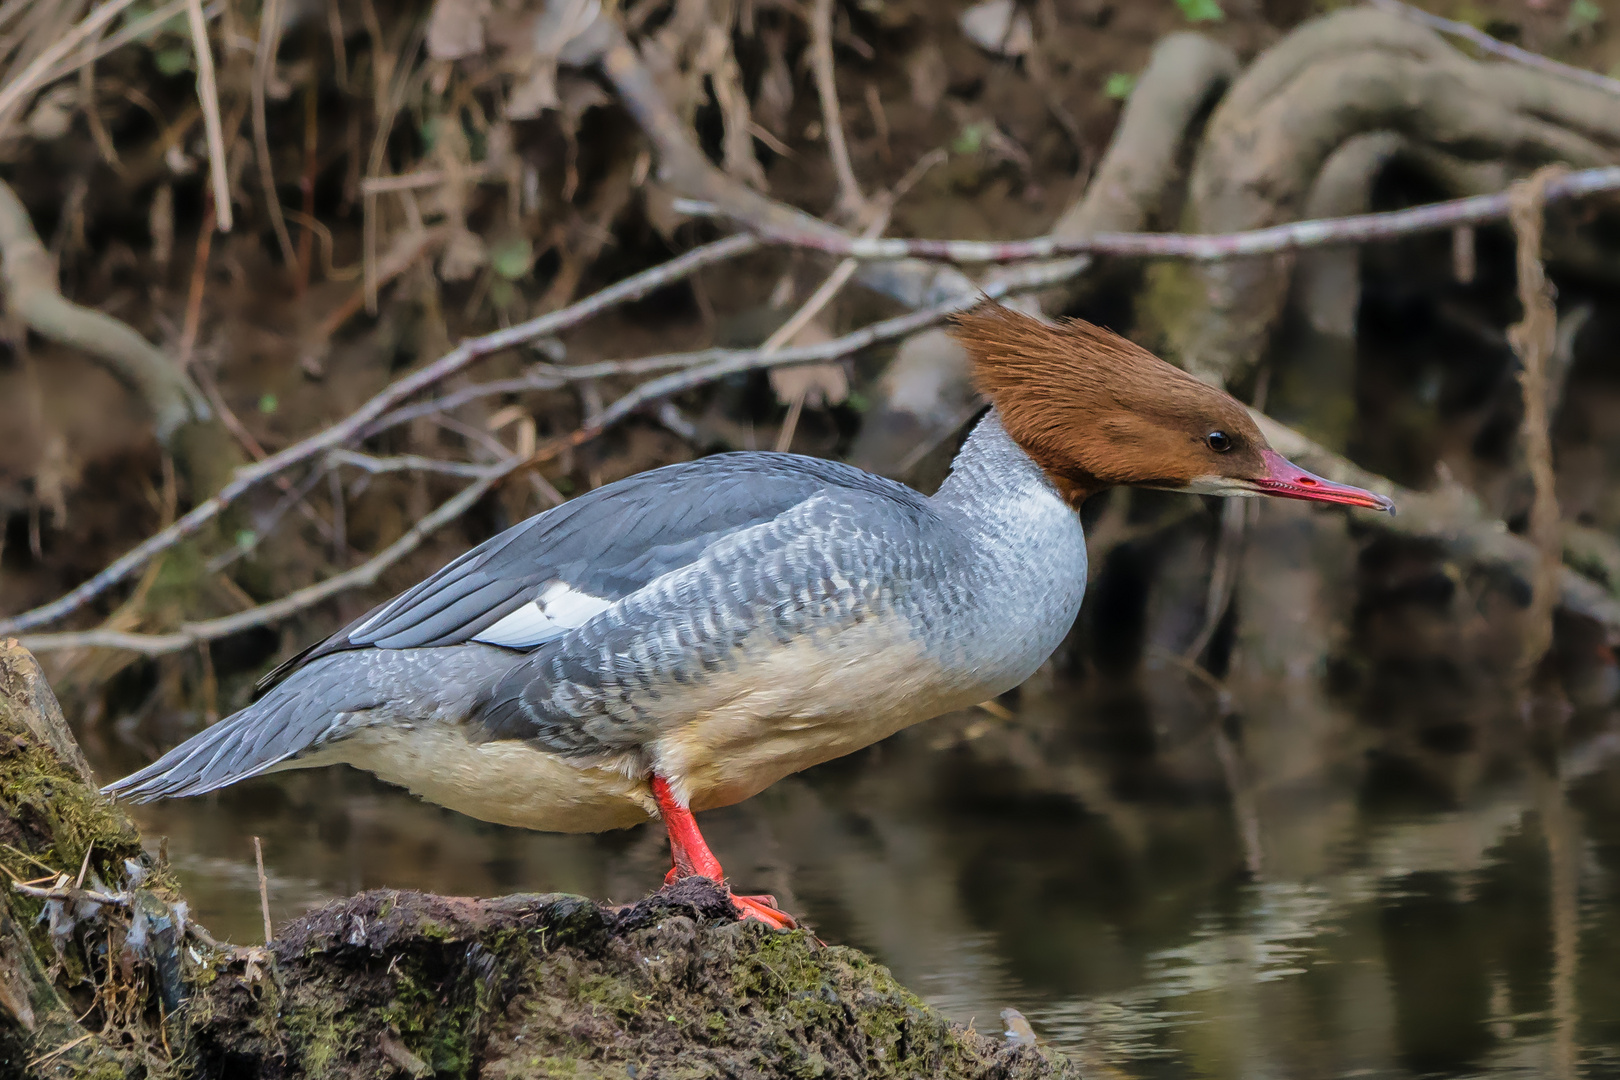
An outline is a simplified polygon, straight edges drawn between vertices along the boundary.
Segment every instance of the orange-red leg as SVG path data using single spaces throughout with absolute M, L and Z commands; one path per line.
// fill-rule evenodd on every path
M 708 847 L 689 808 L 679 801 L 664 778 L 655 774 L 650 783 L 669 835 L 673 866 L 664 879 L 669 884 L 687 877 L 702 875 L 725 886 L 724 872 L 718 859 Z M 774 896 L 741 896 L 733 894 L 732 900 L 742 918 L 752 918 L 778 928 L 793 928 L 798 924 L 791 916 L 777 908 Z

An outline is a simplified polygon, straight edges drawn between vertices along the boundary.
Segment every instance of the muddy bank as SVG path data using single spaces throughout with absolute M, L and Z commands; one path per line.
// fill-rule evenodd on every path
M 564 1076 L 702 1077 L 740 1075 L 1029 1078 L 1078 1075 L 1057 1056 L 949 1022 L 857 950 L 821 944 L 806 931 L 779 932 L 737 921 L 723 892 L 699 879 L 617 909 L 565 894 L 518 895 L 486 900 L 379 889 L 316 910 L 282 928 L 268 949 L 222 946 L 192 921 L 162 862 L 144 853 L 132 823 L 88 784 L 89 772 L 31 655 L 9 641 L 0 647 L 0 862 L 11 880 L 0 894 L 0 1076 L 193 1077 Z

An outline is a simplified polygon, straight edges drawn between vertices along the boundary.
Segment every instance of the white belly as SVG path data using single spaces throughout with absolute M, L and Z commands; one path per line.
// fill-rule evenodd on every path
M 425 725 L 411 729 L 376 727 L 363 729 L 319 754 L 297 760 L 300 767 L 342 761 L 376 774 L 379 778 L 404 787 L 425 800 L 488 822 L 550 832 L 599 832 L 636 825 L 658 815 L 647 781 L 614 769 L 581 764 L 515 741 L 472 742 L 461 727 Z

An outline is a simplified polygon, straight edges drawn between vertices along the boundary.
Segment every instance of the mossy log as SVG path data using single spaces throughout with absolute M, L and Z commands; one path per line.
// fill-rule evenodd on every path
M 220 945 L 191 921 L 167 868 L 143 852 L 135 828 L 118 807 L 101 797 L 33 657 L 14 642 L 0 642 L 0 863 L 11 879 L 0 892 L 0 1077 L 389 1077 L 689 1077 L 754 1076 L 1043 1078 L 1078 1075 L 1056 1054 L 953 1024 L 897 983 L 888 971 L 854 949 L 825 946 L 805 931 L 777 931 L 739 921 L 716 885 L 697 878 L 620 909 L 561 893 L 471 900 L 384 889 L 325 906 L 281 928 L 268 948 Z

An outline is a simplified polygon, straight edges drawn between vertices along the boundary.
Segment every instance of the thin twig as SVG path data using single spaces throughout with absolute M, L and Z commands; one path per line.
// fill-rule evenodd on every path
M 1227 499 L 1222 506 L 1220 531 L 1210 572 L 1203 622 L 1192 641 L 1181 654 L 1184 659 L 1197 663 L 1222 623 L 1231 601 L 1238 565 L 1237 555 L 1242 544 L 1250 501 L 1238 499 Z
M 764 342 L 760 349 L 762 355 L 771 355 L 796 338 L 839 292 L 859 268 L 858 260 L 843 259 L 829 276 L 794 314 Z M 777 453 L 789 450 L 804 405 L 806 390 L 802 385 L 789 402 L 789 409 L 775 446 Z M 864 236 L 878 236 L 886 229 L 891 215 L 892 206 L 884 206 L 864 232 Z
M 382 572 L 416 549 L 429 535 L 461 516 L 509 474 L 528 464 L 522 456 L 515 455 L 488 468 L 482 477 L 418 521 L 404 536 L 363 564 L 277 600 L 225 617 L 182 625 L 178 631 L 166 634 L 145 634 L 98 630 L 22 636 L 20 642 L 34 653 L 69 648 L 104 647 L 124 649 L 152 657 L 180 651 L 251 628 L 270 625 L 346 591 L 374 584 Z
M 202 306 L 206 289 L 208 265 L 211 255 L 212 239 L 217 226 L 216 208 L 210 204 L 205 211 L 195 245 L 193 263 L 181 333 L 176 349 L 178 365 L 185 371 L 189 368 L 201 328 Z M 212 203 L 212 196 L 207 200 Z
M 787 365 L 838 359 L 883 342 L 903 337 L 937 324 L 988 299 L 999 299 L 1015 291 L 1046 287 L 1074 272 L 1069 264 L 1060 264 L 1044 275 L 1032 274 L 1022 279 L 1016 288 L 999 283 L 980 292 L 957 296 L 930 307 L 885 320 L 827 342 L 782 350 L 768 355 L 760 349 L 703 351 L 714 360 L 643 383 L 608 406 L 594 423 L 575 435 L 581 443 L 648 403 L 736 373 Z
M 1426 12 L 1396 0 L 1367 0 L 1371 5 L 1429 27 L 1440 32 L 1465 39 L 1484 51 L 1553 75 L 1600 89 L 1620 96 L 1620 81 L 1595 72 L 1559 62 L 1545 56 L 1502 41 L 1473 26 Z
M 387 146 L 398 112 L 403 105 L 411 83 L 413 67 L 409 62 L 425 40 L 426 21 L 418 20 L 409 37 L 392 50 L 385 48 L 374 5 L 368 2 L 363 7 L 363 14 L 373 41 L 374 78 L 380 113 L 373 136 L 365 172 L 367 178 L 380 175 L 386 156 Z M 376 314 L 378 305 L 377 248 L 380 226 L 376 194 L 364 191 L 362 184 L 362 255 L 365 311 Z
M 761 347 L 761 352 L 769 355 L 796 338 L 842 289 L 859 268 L 858 260 L 845 258 L 792 317 L 768 338 Z M 926 155 L 912 167 L 891 192 L 883 197 L 874 217 L 863 232 L 863 237 L 878 237 L 887 228 L 895 205 L 925 174 L 947 157 L 943 151 L 937 150 Z M 801 388 L 793 397 L 775 447 L 778 452 L 786 452 L 791 446 L 792 439 L 804 405 L 805 391 Z
M 370 177 L 363 179 L 361 185 L 361 191 L 365 196 L 435 187 L 445 183 L 448 177 L 443 169 L 429 169 L 404 174 Z M 458 180 L 470 183 L 488 178 L 501 179 L 492 175 L 487 163 L 475 163 L 468 166 L 458 174 Z
M 82 888 L 88 869 L 91 856 L 94 849 L 94 842 L 93 840 L 87 845 L 73 888 L 76 890 Z
M 217 226 L 220 232 L 230 232 L 233 224 L 226 155 L 212 50 L 201 0 L 187 0 L 186 8 L 189 26 L 198 67 L 197 87 L 204 117 Z
M 206 567 L 210 574 L 217 573 L 241 558 L 254 552 L 295 505 L 305 505 L 304 501 L 327 470 L 325 464 L 312 470 L 299 484 L 291 486 L 291 490 L 282 487 L 283 495 L 265 515 L 255 517 L 254 526 L 246 543 L 241 542 L 240 533 L 237 543 L 209 560 Z
M 478 338 L 469 339 L 433 363 L 391 384 L 344 420 L 253 465 L 238 470 L 227 485 L 176 522 L 144 542 L 59 599 L 0 622 L 0 634 L 14 634 L 52 622 L 72 612 L 136 572 L 157 555 L 199 531 L 248 490 L 292 467 L 357 438 L 372 422 L 408 398 L 458 372 L 482 357 L 569 329 L 613 307 L 634 300 L 684 278 L 703 267 L 753 251 L 759 246 L 755 238 L 740 234 L 694 249 L 676 258 L 625 279 L 567 307 Z
M 171 2 L 145 16 L 126 25 L 116 33 L 98 41 L 93 51 L 59 61 L 57 66 L 43 76 L 40 81 L 41 87 L 73 74 L 82 66 L 95 62 L 132 41 L 143 40 L 154 31 L 185 11 L 190 0 L 171 0 Z M 204 8 L 205 20 L 212 21 L 223 13 L 225 6 L 224 0 L 215 0 Z
M 78 72 L 79 84 L 79 104 L 94 142 L 104 161 L 122 177 L 126 171 L 120 160 L 112 137 L 108 131 L 96 103 L 95 74 L 95 62 L 91 59 L 100 40 L 93 39 L 86 44 L 84 62 Z
M 98 891 L 64 887 L 52 887 L 46 888 L 17 882 L 12 885 L 16 891 L 34 898 L 60 900 L 74 900 L 83 899 L 110 906 L 129 906 L 131 897 L 127 892 L 107 893 Z M 64 875 L 60 880 L 66 881 Z
M 344 449 L 331 451 L 327 457 L 329 465 L 351 465 L 373 475 L 404 471 L 431 472 L 441 474 L 468 477 L 483 476 L 490 466 L 470 463 L 454 462 L 410 454 L 387 457 L 374 456 Z
M 1541 257 L 1546 189 L 1564 169 L 1557 165 L 1541 168 L 1530 178 L 1514 186 L 1511 219 L 1517 244 L 1516 265 L 1522 320 L 1509 328 L 1508 337 L 1522 364 L 1519 374 L 1523 397 L 1521 439 L 1534 490 L 1527 534 L 1540 554 L 1534 575 L 1520 670 L 1521 684 L 1525 686 L 1552 643 L 1554 611 L 1557 605 L 1563 549 L 1552 452 L 1548 395 L 1548 361 L 1556 344 L 1557 316 Z
M 838 292 L 858 267 L 858 260 L 846 259 L 793 316 L 761 346 L 762 351 L 773 352 L 795 338 Z M 879 237 L 887 226 L 895 204 L 919 182 L 925 174 L 948 158 L 944 151 L 936 150 L 923 156 L 882 200 L 882 206 L 877 216 L 863 232 L 863 238 Z
M 135 2 L 135 0 L 110 0 L 95 9 L 62 38 L 39 54 L 18 77 L 0 89 L 0 128 L 10 121 L 11 116 L 30 95 L 57 77 L 53 70 L 57 63 L 75 52 L 82 43 L 93 36 Z M 95 54 L 82 58 L 81 62 L 89 62 Z M 79 64 L 74 64 L 71 69 L 76 71 Z
M 839 190 L 836 215 L 847 220 L 858 220 L 866 214 L 868 204 L 853 171 L 841 118 L 841 108 L 837 96 L 832 38 L 834 0 L 815 0 L 811 20 L 812 37 L 810 56 L 823 118 L 824 131 Z
M 364 306 L 368 288 L 375 290 L 407 271 L 427 252 L 447 242 L 452 234 L 449 224 L 438 224 L 427 228 L 411 230 L 400 234 L 382 257 L 371 261 L 372 274 L 370 283 L 357 290 L 325 316 L 311 332 L 306 343 L 305 362 L 315 360 L 330 338 L 351 318 L 358 314 Z
M 817 231 L 794 231 L 776 222 L 764 223 L 736 217 L 717 205 L 678 200 L 675 207 L 684 213 L 729 216 L 767 242 L 809 249 L 866 261 L 917 259 L 969 264 L 1002 263 L 1044 260 L 1079 254 L 1103 254 L 1121 257 L 1182 258 L 1197 261 L 1215 261 L 1280 253 L 1310 247 L 1368 242 L 1504 219 L 1509 213 L 1510 195 L 1504 192 L 1429 204 L 1405 210 L 1297 222 L 1230 234 L 1100 233 L 1076 237 L 1044 236 L 1022 241 L 976 241 L 892 238 L 866 239 Z M 1620 189 L 1620 165 L 1571 172 L 1547 185 L 1546 199 L 1553 201 Z
M 261 15 L 251 86 L 252 123 L 260 176 L 272 224 L 287 267 L 296 267 L 296 255 L 276 191 L 267 130 L 266 104 L 267 84 L 273 70 L 280 37 L 282 0 L 266 0 Z
M 273 930 L 269 907 L 267 878 L 264 867 L 262 848 L 260 837 L 253 837 L 260 900 L 264 927 L 265 945 L 269 946 L 273 939 Z

